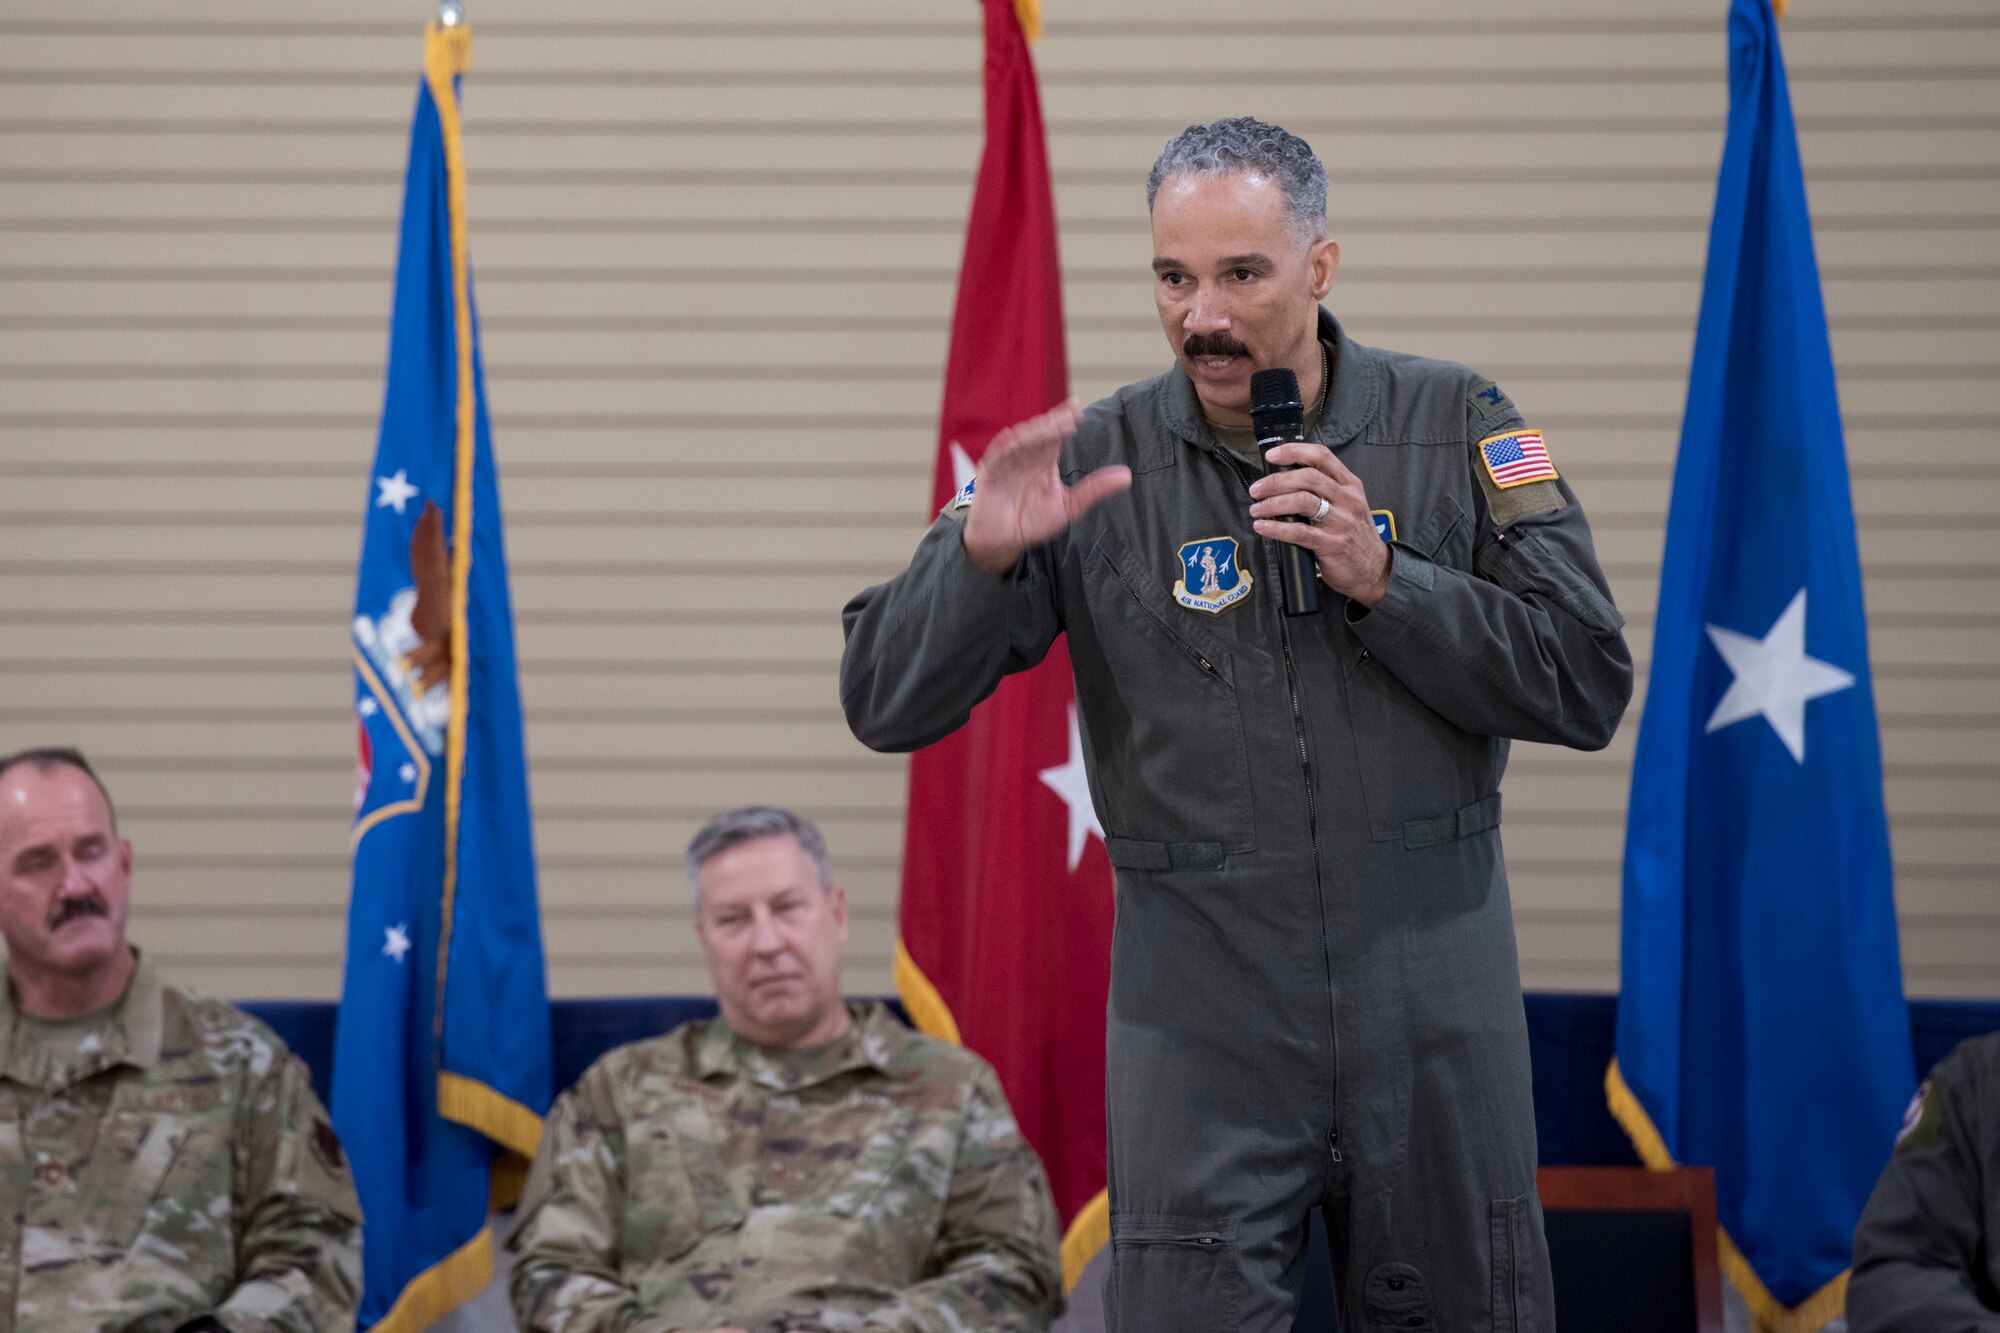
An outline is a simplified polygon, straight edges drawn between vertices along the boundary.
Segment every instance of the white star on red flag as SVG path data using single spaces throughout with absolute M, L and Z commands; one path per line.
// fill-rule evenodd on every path
M 1073 703 L 1068 710 L 1068 758 L 1064 764 L 1039 771 L 1038 778 L 1062 799 L 1068 810 L 1068 833 L 1067 864 L 1072 873 L 1076 870 L 1091 833 L 1102 840 L 1104 833 L 1096 813 L 1089 789 L 1082 751 L 1076 710 Z

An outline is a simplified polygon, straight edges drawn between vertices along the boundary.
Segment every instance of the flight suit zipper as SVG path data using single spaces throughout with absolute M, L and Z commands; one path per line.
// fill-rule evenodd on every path
M 1334 1069 L 1334 1084 L 1328 1134 L 1328 1148 L 1331 1162 L 1341 1163 L 1344 1159 L 1339 1143 L 1339 1047 L 1335 992 L 1335 971 L 1329 931 L 1317 828 L 1316 783 L 1311 762 L 1296 666 L 1287 621 L 1280 606 L 1278 616 L 1281 651 L 1306 797 L 1308 831 L 1327 985 L 1328 1034 Z M 1276 552 L 1268 552 L 1272 588 L 1280 587 Z
M 1279 561 L 1274 542 L 1264 542 L 1268 586 L 1280 599 L 1277 612 L 1281 652 L 1305 792 L 1309 842 L 1327 982 L 1328 1035 L 1334 1070 L 1334 1085 L 1327 1140 L 1330 1160 L 1337 1164 L 1345 1160 L 1339 1142 L 1339 1054 L 1333 954 L 1329 932 L 1317 826 L 1316 780 L 1313 772 L 1297 669 L 1287 619 L 1283 613 Z M 1232 459 L 1224 460 L 1246 489 L 1254 477 Z M 1331 614 L 1331 607 L 1325 607 L 1320 614 Z
M 1282 582 L 1275 542 L 1265 541 L 1264 545 L 1267 585 L 1279 600 L 1276 609 L 1283 665 L 1305 791 L 1309 841 L 1327 984 L 1328 1036 L 1334 1071 L 1327 1143 L 1330 1161 L 1337 1164 L 1345 1160 L 1339 1141 L 1339 1054 L 1333 954 L 1327 921 L 1326 900 L 1318 842 L 1316 790 L 1297 671 L 1287 620 L 1283 613 L 1281 588 Z M 1253 465 L 1217 447 L 1208 446 L 1210 457 L 1234 474 L 1246 491 L 1261 472 L 1250 471 Z M 1331 614 L 1331 608 L 1326 606 L 1320 614 Z

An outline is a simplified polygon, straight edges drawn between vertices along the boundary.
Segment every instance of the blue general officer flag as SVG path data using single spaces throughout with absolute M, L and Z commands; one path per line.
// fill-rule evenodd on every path
M 1615 1060 L 1607 1080 L 1613 1109 L 1649 1165 L 1696 1164 L 1715 1167 L 1725 1269 L 1765 1328 L 1811 1330 L 1841 1311 L 1854 1224 L 1887 1155 L 1913 1087 L 1913 1061 L 1900 975 L 1889 846 L 1854 525 L 1834 377 L 1799 158 L 1774 19 L 1766 0 L 1734 0 L 1730 15 L 1731 108 L 1667 533 L 1649 688 L 1635 760 L 1624 863 L 1622 985 Z
M 417 1331 L 490 1281 L 489 1183 L 519 1178 L 502 1154 L 533 1155 L 550 1094 L 549 1023 L 506 565 L 466 246 L 457 82 L 469 50 L 468 29 L 431 25 L 411 137 L 382 420 L 365 519 L 352 638 L 359 759 L 346 968 L 336 1041 L 332 1114 L 352 1160 L 366 1220 L 362 1327 Z

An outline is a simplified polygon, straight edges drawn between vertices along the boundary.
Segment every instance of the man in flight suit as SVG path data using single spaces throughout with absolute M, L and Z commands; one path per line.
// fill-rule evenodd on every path
M 1940 1062 L 1916 1094 L 1894 1152 L 1863 1212 L 1857 1230 L 1846 1312 L 1850 1333 L 2000 1333 L 2000 1031 L 1964 1041 Z
M 1356 345 L 1323 309 L 1340 253 L 1324 232 L 1326 173 L 1307 145 L 1276 127 L 1238 118 L 1191 128 L 1168 145 L 1149 178 L 1157 309 L 1179 366 L 1080 411 L 1065 406 L 1000 434 L 903 573 L 848 605 L 841 699 L 856 736 L 879 750 L 914 750 L 953 731 L 1006 673 L 1031 667 L 1067 632 L 1090 785 L 1118 882 L 1108 1037 L 1111 1237 L 1106 1317 L 1122 1333 L 1289 1330 L 1298 1298 L 1309 1210 L 1326 1209 L 1344 1328 L 1524 1333 L 1553 1327 L 1539 1204 L 1526 1032 L 1500 841 L 1498 788 L 1511 737 L 1596 749 L 1608 743 L 1630 695 L 1631 660 L 1579 506 L 1504 393 L 1470 369 Z M 1256 457 L 1248 406 L 1253 371 L 1293 369 L 1307 407 L 1307 439 Z M 1319 615 L 1281 615 L 1277 544 L 1310 550 L 1323 585 Z

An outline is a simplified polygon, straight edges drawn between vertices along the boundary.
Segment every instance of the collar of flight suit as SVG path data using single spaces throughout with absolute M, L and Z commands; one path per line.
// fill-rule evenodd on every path
M 1361 435 L 1376 413 L 1380 394 L 1378 369 L 1364 349 L 1350 339 L 1332 314 L 1321 306 L 1318 311 L 1317 338 L 1333 345 L 1332 380 L 1325 405 L 1310 438 L 1335 449 Z M 1218 448 L 1201 412 L 1200 402 L 1191 379 L 1177 366 L 1165 378 L 1161 409 L 1168 428 L 1186 444 L 1209 450 Z
M 879 1002 L 849 1003 L 848 1008 L 854 1023 L 848 1032 L 830 1044 L 804 1067 L 776 1052 L 747 1041 L 734 1032 L 720 1015 L 709 1023 L 696 1054 L 695 1071 L 698 1078 L 739 1077 L 776 1091 L 795 1091 L 827 1081 L 846 1073 L 871 1069 L 887 1077 L 908 1045 L 909 1031 Z
M 134 947 L 135 969 L 124 994 L 111 1010 L 96 1034 L 101 1044 L 71 1072 L 66 1082 L 76 1082 L 124 1063 L 144 1070 L 158 1062 L 162 1046 L 164 1019 L 163 988 L 156 971 L 143 952 Z M 26 1017 L 17 1009 L 10 985 L 0 985 L 0 1076 L 35 1087 L 42 1083 L 32 1051 L 26 1049 Z

